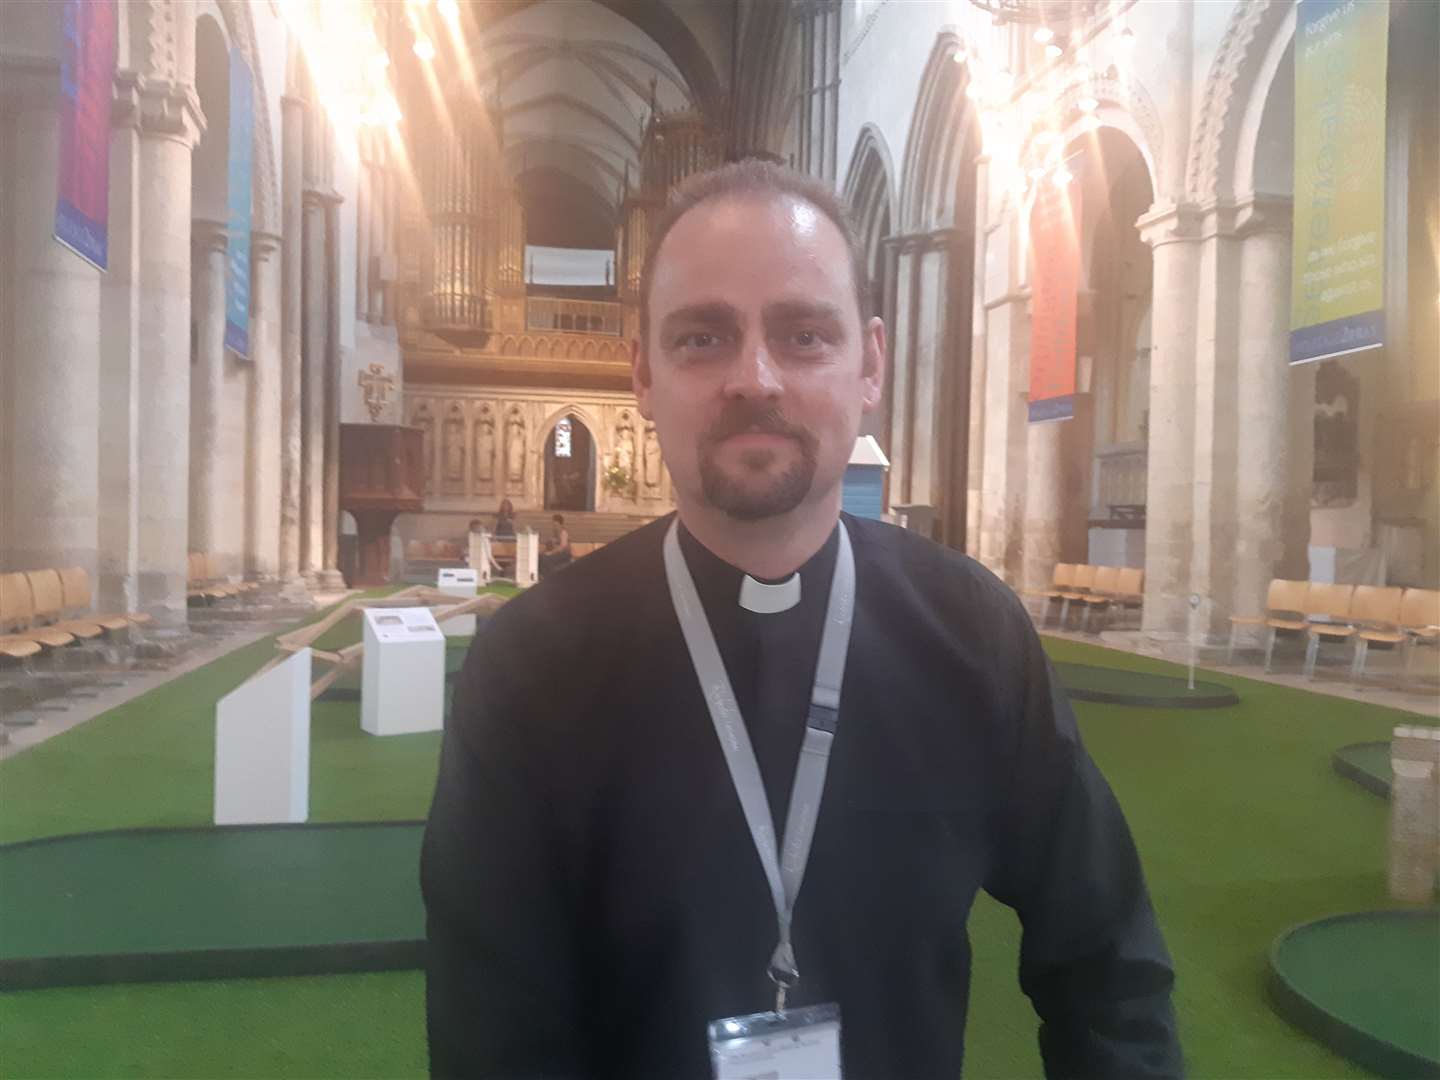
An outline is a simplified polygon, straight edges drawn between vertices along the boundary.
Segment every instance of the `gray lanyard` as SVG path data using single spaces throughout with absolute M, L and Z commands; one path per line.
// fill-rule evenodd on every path
M 800 979 L 791 942 L 791 925 L 814 834 L 834 736 L 854 608 L 855 570 L 851 546 L 843 520 L 839 525 L 839 546 L 831 585 L 804 739 L 795 773 L 780 858 L 769 807 L 755 755 L 720 654 L 678 541 L 678 517 L 666 534 L 664 561 L 672 601 L 743 811 L 768 881 L 777 917 L 779 936 L 767 973 L 777 986 L 776 1011 L 783 1012 L 787 993 Z

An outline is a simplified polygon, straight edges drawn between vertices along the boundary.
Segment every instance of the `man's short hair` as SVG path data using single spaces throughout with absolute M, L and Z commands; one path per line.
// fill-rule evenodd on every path
M 564 519 L 563 515 L 558 513 L 552 516 L 555 522 L 564 525 Z
M 468 527 L 471 531 L 477 531 L 481 528 L 482 524 L 481 520 L 478 518 L 471 518 Z
M 868 287 L 864 253 L 841 200 L 825 183 L 777 163 L 758 158 L 749 158 L 690 176 L 673 190 L 664 211 L 652 225 L 648 248 L 641 275 L 639 291 L 641 338 L 648 336 L 649 298 L 657 255 L 667 235 L 684 215 L 704 202 L 722 198 L 792 198 L 809 204 L 831 221 L 840 231 L 849 252 L 856 303 L 862 324 L 868 315 Z

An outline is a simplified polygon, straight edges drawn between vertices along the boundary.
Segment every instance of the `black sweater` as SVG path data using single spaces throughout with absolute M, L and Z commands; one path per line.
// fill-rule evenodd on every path
M 708 1078 L 707 1022 L 771 1007 L 774 992 L 764 972 L 777 934 L 771 898 L 669 600 L 660 550 L 668 517 L 600 550 L 507 604 L 478 634 L 458 683 L 421 862 L 428 921 L 427 1011 L 432 1073 L 438 1076 Z M 846 517 L 856 557 L 857 603 L 829 776 L 792 933 L 802 978 L 790 1004 L 839 1003 L 847 1078 L 959 1077 L 971 963 L 965 921 L 978 888 L 1018 910 L 1024 929 L 1019 978 L 1041 1019 L 1040 1042 L 1048 1076 L 1178 1076 L 1181 1058 L 1169 996 L 1173 976 L 1129 833 L 1113 794 L 1081 745 L 1073 715 L 1015 595 L 974 561 L 887 525 Z M 802 569 L 802 604 L 780 616 L 755 616 L 735 606 L 741 576 L 685 534 L 683 547 L 748 724 L 776 820 L 783 824 L 834 557 L 835 537 Z

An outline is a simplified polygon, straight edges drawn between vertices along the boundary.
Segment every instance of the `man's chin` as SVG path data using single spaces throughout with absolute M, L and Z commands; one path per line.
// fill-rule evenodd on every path
M 736 476 L 719 469 L 707 470 L 702 478 L 705 499 L 711 505 L 738 521 L 758 521 L 788 513 L 800 505 L 808 494 L 813 480 L 813 472 L 802 468 L 792 468 L 776 475 L 761 477 L 750 475 Z

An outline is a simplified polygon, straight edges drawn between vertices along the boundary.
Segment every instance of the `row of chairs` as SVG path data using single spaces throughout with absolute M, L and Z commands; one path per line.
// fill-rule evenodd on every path
M 1110 614 L 1117 610 L 1138 610 L 1143 606 L 1144 570 L 1139 568 L 1060 563 L 1054 569 L 1050 588 L 1036 593 L 1044 602 L 1043 617 L 1048 617 L 1050 607 L 1060 604 L 1059 624 L 1062 629 L 1067 626 L 1071 604 L 1079 605 L 1085 612 L 1082 627 L 1088 632 L 1092 612 L 1098 612 L 1102 620 L 1096 631 L 1103 630 Z
M 1320 650 L 1326 643 L 1352 643 L 1351 682 L 1363 679 L 1370 645 L 1403 650 L 1403 669 L 1408 672 L 1416 645 L 1440 645 L 1440 591 L 1389 586 L 1356 585 L 1275 579 L 1269 583 L 1263 616 L 1231 616 L 1228 659 L 1232 661 L 1239 633 L 1246 629 L 1261 629 L 1265 636 L 1265 672 L 1270 672 L 1277 639 L 1287 636 L 1302 637 L 1306 640 L 1305 677 L 1313 678 Z
M 81 567 L 0 573 L 0 655 L 12 660 L 23 661 L 45 651 L 63 648 L 128 630 L 130 626 L 150 622 L 150 616 L 137 612 L 106 614 L 93 612 L 89 574 Z
M 260 586 L 256 581 L 231 582 L 218 572 L 213 556 L 205 553 L 189 552 L 187 559 L 187 604 L 203 606 L 238 597 L 258 590 Z

